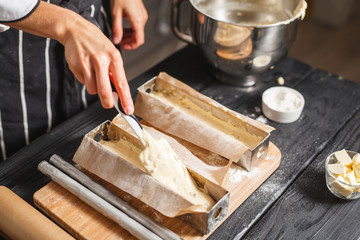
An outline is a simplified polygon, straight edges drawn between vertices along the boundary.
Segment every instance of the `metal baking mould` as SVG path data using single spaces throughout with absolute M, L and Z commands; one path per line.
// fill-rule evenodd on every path
M 136 114 L 152 125 L 166 132 L 181 138 L 201 147 L 198 143 L 199 139 L 194 139 L 190 140 L 176 134 L 173 130 L 168 127 L 170 124 L 172 119 L 170 118 L 161 122 L 161 120 L 169 109 L 164 101 L 162 108 L 153 109 L 154 112 L 150 113 L 149 109 L 154 108 L 156 99 L 151 94 L 156 91 L 168 91 L 165 89 L 176 89 L 176 91 L 183 92 L 182 94 L 202 103 L 206 108 L 212 108 L 215 104 L 221 112 L 225 107 L 200 93 L 194 91 L 190 93 L 185 91 L 192 91 L 189 86 L 186 86 L 182 83 L 178 83 L 179 81 L 164 73 L 160 73 L 159 76 L 151 79 L 138 88 L 138 95 L 135 104 Z M 241 156 L 233 161 L 236 164 L 244 168 L 248 171 L 250 171 L 267 156 L 269 145 L 270 132 L 275 129 L 270 126 L 258 122 L 245 116 L 230 110 L 231 109 L 226 109 L 226 114 L 229 114 L 229 118 L 236 119 L 237 123 L 241 125 L 244 130 L 252 135 L 256 135 L 259 139 L 255 142 L 250 144 L 245 142 L 243 144 L 246 149 Z M 207 149 L 208 150 L 216 153 L 226 158 L 226 155 Z M 235 117 L 239 114 L 241 119 L 246 119 L 246 121 L 240 120 Z M 161 81 L 161 87 L 163 90 L 158 89 L 157 85 L 160 85 L 159 81 Z M 184 120 L 182 120 L 182 124 L 185 125 Z M 193 124 L 193 122 L 189 122 L 188 124 Z M 164 111 L 157 115 L 160 111 Z M 163 79 L 170 78 L 167 80 Z
M 190 213 L 183 215 L 179 216 L 179 218 L 190 224 L 202 234 L 208 234 L 222 222 L 226 216 L 228 212 L 229 200 L 229 192 L 222 187 L 216 184 L 209 181 L 203 179 L 201 182 L 206 182 L 206 188 L 211 196 L 214 200 L 215 204 L 209 212 L 205 213 Z M 110 121 L 107 121 L 95 128 L 83 138 L 87 140 L 81 143 L 84 147 L 90 150 L 90 145 L 97 145 L 94 152 L 94 148 L 91 149 L 92 155 L 99 155 L 107 159 L 114 157 L 114 154 L 109 151 L 110 150 L 104 151 L 103 147 L 99 146 L 95 143 L 101 140 L 111 140 L 108 133 L 110 126 Z M 118 163 L 122 168 L 126 167 L 126 160 L 122 160 L 117 159 Z M 121 178 L 127 178 L 126 173 L 118 176 Z

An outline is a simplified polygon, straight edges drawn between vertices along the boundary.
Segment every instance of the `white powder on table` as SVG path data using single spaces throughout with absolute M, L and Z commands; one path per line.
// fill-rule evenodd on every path
M 257 117 L 256 120 L 265 124 L 267 124 L 268 121 L 267 120 L 265 116 L 263 115 L 261 115 Z

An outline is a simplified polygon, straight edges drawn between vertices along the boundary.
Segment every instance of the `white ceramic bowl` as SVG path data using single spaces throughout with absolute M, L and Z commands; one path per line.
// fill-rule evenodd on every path
M 277 122 L 284 123 L 290 123 L 296 121 L 300 116 L 302 112 L 305 102 L 304 97 L 297 91 L 291 88 L 287 87 L 279 86 L 275 86 L 277 87 L 272 87 L 263 92 L 262 99 L 262 110 L 265 116 L 269 119 Z

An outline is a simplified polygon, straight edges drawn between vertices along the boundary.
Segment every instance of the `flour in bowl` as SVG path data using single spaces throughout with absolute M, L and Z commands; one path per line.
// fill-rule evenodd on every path
M 296 92 L 289 88 L 285 87 L 276 87 L 278 88 L 273 88 L 272 91 L 269 91 L 264 94 L 263 99 L 267 104 L 269 107 L 275 110 L 280 111 L 293 111 L 298 109 L 302 104 L 302 98 Z

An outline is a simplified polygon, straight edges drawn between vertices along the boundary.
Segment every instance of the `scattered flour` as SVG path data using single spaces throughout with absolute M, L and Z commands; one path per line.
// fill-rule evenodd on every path
M 256 120 L 265 124 L 268 122 L 266 117 L 262 115 L 261 115 L 257 117 Z
M 256 113 L 260 113 L 261 112 L 261 108 L 257 106 L 256 107 L 255 105 L 254 110 Z
M 232 183 L 237 183 L 241 181 L 244 177 L 251 178 L 255 175 L 259 174 L 260 170 L 258 168 L 254 168 L 253 170 L 249 172 L 242 168 L 237 166 L 231 166 L 229 170 L 229 182 Z
M 281 188 L 280 184 L 276 183 L 274 183 L 270 182 L 270 183 L 263 184 L 260 189 L 262 192 L 267 193 L 273 193 Z
M 275 156 L 272 155 L 272 156 L 267 155 L 265 158 L 265 160 L 270 161 L 274 161 L 275 160 Z

